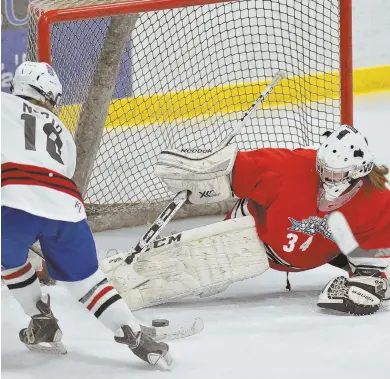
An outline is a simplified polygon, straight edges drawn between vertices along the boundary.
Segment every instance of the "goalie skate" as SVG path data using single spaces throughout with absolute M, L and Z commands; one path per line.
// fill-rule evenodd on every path
M 58 325 L 57 321 L 52 312 L 50 306 L 50 296 L 48 295 L 37 302 L 37 308 L 40 312 L 39 314 L 32 317 L 28 327 L 21 330 L 19 334 L 20 339 L 28 349 L 38 352 L 56 355 L 62 355 L 67 353 L 66 349 L 61 341 L 62 337 L 62 332 Z

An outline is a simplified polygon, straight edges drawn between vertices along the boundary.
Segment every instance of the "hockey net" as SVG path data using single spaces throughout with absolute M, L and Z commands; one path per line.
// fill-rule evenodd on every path
M 251 104 L 278 70 L 286 71 L 287 76 L 258 110 L 245 129 L 235 140 L 241 150 L 269 147 L 294 148 L 318 143 L 323 132 L 352 121 L 351 40 L 351 0 L 253 0 L 243 1 L 201 0 L 33 0 L 29 7 L 28 59 L 50 62 L 57 71 L 65 89 L 59 117 L 74 134 L 78 151 L 75 180 L 85 194 L 89 221 L 95 231 L 143 224 L 154 219 L 173 195 L 152 172 L 157 156 L 163 148 L 189 149 L 187 151 L 210 150 L 218 145 L 232 130 L 234 123 Z M 184 206 L 179 217 L 227 212 L 231 202 L 202 207 Z

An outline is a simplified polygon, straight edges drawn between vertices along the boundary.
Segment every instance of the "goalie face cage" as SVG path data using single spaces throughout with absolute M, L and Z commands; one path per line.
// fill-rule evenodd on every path
M 58 114 L 66 126 L 74 132 L 78 153 L 75 180 L 84 193 L 92 229 L 98 230 L 143 224 L 157 216 L 172 195 L 153 174 L 153 166 L 160 151 L 165 148 L 210 150 L 218 145 L 232 130 L 234 123 L 251 104 L 278 70 L 286 71 L 287 76 L 258 110 L 245 129 L 235 140 L 241 150 L 265 147 L 282 147 L 293 148 L 318 143 L 322 133 L 343 123 L 352 124 L 351 0 L 252 0 L 244 1 L 208 0 L 32 0 L 29 9 L 28 59 L 50 62 L 58 73 L 64 88 L 63 104 Z M 226 212 L 231 203 L 202 206 L 185 206 L 178 217 Z

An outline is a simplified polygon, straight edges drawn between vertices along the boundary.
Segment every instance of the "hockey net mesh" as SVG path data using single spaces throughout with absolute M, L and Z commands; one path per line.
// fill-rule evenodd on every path
M 91 223 L 104 220 L 102 225 L 93 224 L 95 230 L 140 224 L 153 219 L 173 195 L 153 174 L 153 168 L 160 150 L 166 148 L 210 150 L 218 145 L 231 131 L 237 121 L 265 87 L 265 80 L 270 80 L 279 69 L 285 71 L 288 77 L 258 110 L 245 129 L 235 140 L 241 150 L 269 147 L 281 147 L 294 148 L 318 143 L 323 132 L 337 126 L 340 121 L 340 82 L 338 72 L 340 65 L 339 42 L 339 0 L 289 0 L 224 2 L 181 8 L 179 0 L 175 9 L 141 12 L 135 16 L 135 27 L 130 32 L 124 47 L 103 133 L 88 184 L 85 198 Z M 76 134 L 82 109 L 91 94 L 89 90 L 101 58 L 101 52 L 112 18 L 104 17 L 91 19 L 52 23 L 50 41 L 52 65 L 58 73 L 64 88 L 64 95 L 59 115 L 68 128 Z M 63 0 L 34 0 L 30 5 L 28 59 L 38 60 L 37 46 L 38 42 L 37 23 L 42 11 L 115 2 L 102 0 L 67 1 Z M 187 207 L 182 215 L 224 212 L 228 206 L 215 205 L 202 208 Z

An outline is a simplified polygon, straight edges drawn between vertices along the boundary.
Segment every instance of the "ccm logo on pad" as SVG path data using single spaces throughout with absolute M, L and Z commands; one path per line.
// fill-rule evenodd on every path
M 208 190 L 210 191 L 199 192 L 200 196 L 200 198 L 206 197 L 210 198 L 211 197 L 213 197 L 220 195 L 218 194 L 213 190 Z

